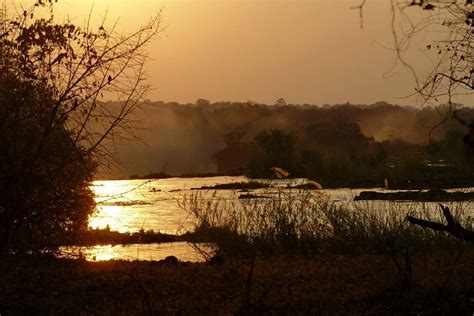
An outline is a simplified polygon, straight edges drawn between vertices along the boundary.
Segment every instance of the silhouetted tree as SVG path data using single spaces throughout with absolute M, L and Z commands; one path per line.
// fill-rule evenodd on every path
M 269 130 L 265 130 L 256 135 L 254 139 L 255 141 L 266 154 L 265 161 L 265 168 L 270 174 L 270 167 L 280 167 L 286 169 L 291 169 L 293 163 L 294 143 L 294 138 L 291 134 L 280 129 L 271 129 Z
M 43 139 L 41 133 L 52 115 L 54 102 L 50 90 L 43 85 L 35 82 L 22 81 L 17 77 L 4 70 L 0 75 L 0 142 L 0 220 L 0 244 L 3 250 L 40 248 L 53 245 L 87 227 L 88 217 L 95 205 L 93 195 L 88 186 L 92 180 L 96 165 L 91 156 L 87 155 L 83 147 L 74 145 L 73 134 L 62 125 L 56 125 L 50 128 L 47 139 Z M 77 156 L 77 159 L 70 160 L 71 156 Z
M 280 98 L 276 100 L 275 105 L 278 106 L 286 106 L 287 104 L 286 100 L 284 98 Z
M 0 247 L 2 251 L 17 249 L 32 249 L 56 245 L 59 240 L 73 236 L 75 232 L 87 227 L 87 220 L 94 208 L 94 200 L 89 188 L 97 162 L 111 156 L 105 141 L 132 136 L 133 124 L 127 119 L 138 108 L 147 89 L 143 82 L 144 78 L 143 69 L 146 58 L 144 47 L 159 31 L 159 17 L 153 18 L 148 24 L 129 35 L 118 34 L 114 27 L 107 28 L 104 22 L 95 30 L 79 27 L 70 22 L 58 23 L 54 21 L 54 0 L 37 0 L 32 8 L 4 20 L 0 32 L 0 126 Z M 99 101 L 104 94 L 116 97 L 119 102 L 105 103 Z
M 201 99 L 197 99 L 196 104 L 198 106 L 203 107 L 210 106 L 211 104 L 209 100 L 200 98 Z

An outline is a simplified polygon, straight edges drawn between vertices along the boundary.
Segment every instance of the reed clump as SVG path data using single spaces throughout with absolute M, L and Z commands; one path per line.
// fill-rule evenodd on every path
M 348 201 L 338 202 L 330 200 L 328 196 L 315 191 L 303 190 L 281 190 L 260 194 L 266 198 L 246 199 L 229 198 L 206 199 L 198 193 L 185 197 L 181 206 L 196 218 L 195 236 L 201 240 L 216 243 L 220 251 L 229 256 L 247 256 L 257 252 L 263 255 L 285 255 L 312 256 L 325 253 L 357 255 L 362 254 L 395 254 L 409 249 L 416 252 L 434 248 L 454 247 L 460 242 L 445 233 L 421 228 L 410 224 L 406 219 L 408 215 L 431 220 L 442 220 L 439 208 L 432 204 L 416 202 L 406 203 L 365 201 L 361 202 Z M 468 229 L 474 226 L 465 204 L 455 202 L 447 204 L 453 212 L 458 222 Z

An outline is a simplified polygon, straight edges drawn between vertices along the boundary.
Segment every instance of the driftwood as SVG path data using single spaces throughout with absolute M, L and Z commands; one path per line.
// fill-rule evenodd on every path
M 437 231 L 444 231 L 449 233 L 459 239 L 470 242 L 474 242 L 474 231 L 466 229 L 456 222 L 449 209 L 449 208 L 444 206 L 440 204 L 440 206 L 443 211 L 444 216 L 449 224 L 446 225 L 435 222 L 419 219 L 411 216 L 407 216 L 407 221 L 414 225 L 418 225 L 424 228 L 428 228 Z

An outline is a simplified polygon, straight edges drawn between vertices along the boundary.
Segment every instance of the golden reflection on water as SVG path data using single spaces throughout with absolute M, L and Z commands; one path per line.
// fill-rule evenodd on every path
M 181 261 L 198 262 L 202 262 L 206 261 L 206 256 L 211 256 L 215 251 L 215 247 L 210 244 L 200 244 L 198 250 L 192 245 L 185 242 L 177 242 L 173 243 L 147 244 L 113 245 L 100 245 L 88 247 L 64 247 L 60 250 L 64 253 L 64 257 L 73 257 L 82 256 L 88 261 L 128 260 L 155 261 L 163 260 L 168 256 L 175 256 Z
M 189 180 L 179 179 L 162 181 L 126 180 L 116 181 L 95 181 L 91 188 L 95 194 L 97 208 L 89 220 L 89 226 L 94 229 L 100 229 L 109 228 L 114 231 L 125 232 L 134 232 L 142 229 L 173 234 L 177 234 L 191 230 L 194 226 L 194 220 L 178 206 L 178 201 L 182 198 L 180 193 L 167 192 L 184 188 Z M 144 244 L 120 245 L 101 245 L 89 247 L 71 247 L 62 249 L 66 256 L 76 257 L 79 255 L 90 261 L 125 260 L 161 260 L 169 256 L 175 256 L 182 261 L 200 262 L 205 260 L 205 256 L 187 243 L 182 242 L 178 243 Z M 213 247 L 206 245 L 200 245 L 205 253 L 213 254 Z M 202 186 L 198 182 L 195 186 Z
M 107 261 L 116 258 L 116 253 L 114 248 L 111 244 L 106 246 L 96 246 L 90 249 L 90 253 L 85 258 L 93 261 Z
M 89 226 L 94 229 L 98 228 L 102 229 L 108 226 L 112 231 L 127 232 L 136 232 L 142 229 L 171 234 L 181 234 L 193 229 L 195 221 L 178 205 L 188 191 L 183 190 L 189 180 L 183 179 L 149 180 L 95 181 L 91 188 L 94 192 L 97 204 L 97 208 L 89 220 Z
M 96 229 L 96 228 L 103 229 L 107 227 L 112 227 L 116 228 L 116 230 L 124 232 L 123 229 L 118 228 L 122 226 L 120 220 L 120 215 L 123 209 L 123 206 L 98 206 L 96 211 L 96 215 L 90 218 L 89 223 L 89 227 Z

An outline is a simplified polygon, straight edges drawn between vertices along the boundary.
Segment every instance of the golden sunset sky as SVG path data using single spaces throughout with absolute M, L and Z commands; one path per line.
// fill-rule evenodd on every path
M 240 101 L 251 100 L 264 103 L 273 103 L 282 96 L 290 103 L 332 104 L 337 103 L 372 103 L 382 100 L 403 105 L 416 103 L 414 98 L 400 98 L 415 91 L 413 78 L 404 67 L 397 67 L 387 75 L 395 60 L 395 54 L 388 48 L 393 47 L 390 18 L 390 0 L 369 0 L 364 11 L 364 29 L 360 29 L 359 11 L 349 9 L 361 0 L 182 0 L 59 0 L 57 18 L 69 16 L 76 23 L 83 23 L 93 6 L 93 17 L 98 20 L 107 12 L 111 24 L 118 19 L 120 31 L 130 31 L 147 21 L 149 17 L 161 10 L 163 31 L 149 48 L 149 55 L 153 59 L 148 66 L 149 82 L 153 89 L 148 99 L 183 102 L 193 102 L 197 99 Z M 408 60 L 417 66 L 420 71 L 427 70 L 432 62 L 426 52 L 426 34 L 412 43 Z M 415 8 L 412 13 L 415 18 L 425 13 Z

